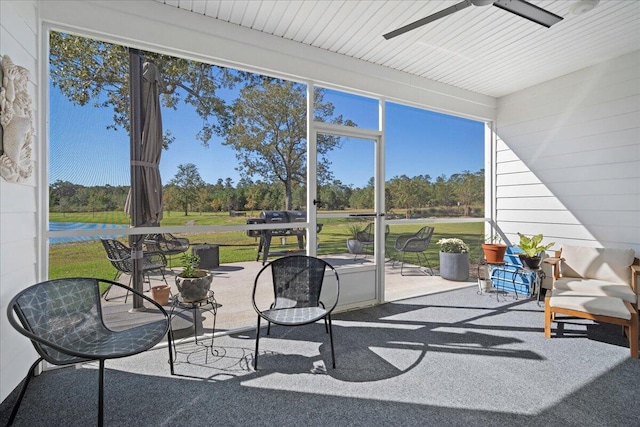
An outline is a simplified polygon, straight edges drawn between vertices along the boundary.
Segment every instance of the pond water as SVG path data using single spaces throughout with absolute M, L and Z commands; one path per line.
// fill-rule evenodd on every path
M 60 231 L 65 230 L 69 231 L 76 230 L 97 230 L 120 229 L 129 228 L 129 225 L 119 224 L 89 223 L 76 222 L 49 222 L 49 231 Z M 88 241 L 97 240 L 102 237 L 105 238 L 114 238 L 120 236 L 116 234 L 100 234 L 93 236 L 77 236 L 55 237 L 50 238 L 50 244 L 54 244 L 69 243 L 83 241 Z

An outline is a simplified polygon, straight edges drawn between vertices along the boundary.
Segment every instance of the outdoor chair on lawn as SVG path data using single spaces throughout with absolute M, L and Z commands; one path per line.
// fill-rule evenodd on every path
M 368 248 L 373 255 L 373 249 L 375 234 L 375 223 L 371 222 L 363 230 L 356 232 L 355 238 L 360 242 L 363 248 Z M 390 228 L 389 225 L 386 225 L 385 230 L 385 242 L 390 232 Z M 356 252 L 354 259 L 359 255 Z
M 99 361 L 98 386 L 98 425 L 103 426 L 104 360 L 131 356 L 145 351 L 157 345 L 169 331 L 169 317 L 166 311 L 153 300 L 134 290 L 130 290 L 158 309 L 161 319 L 151 321 L 120 331 L 112 331 L 104 323 L 100 298 L 100 284 L 105 283 L 111 286 L 126 287 L 120 283 L 94 278 L 65 278 L 38 283 L 18 293 L 8 304 L 7 313 L 9 322 L 17 331 L 31 340 L 39 357 L 31 367 L 25 378 L 7 425 L 12 424 L 16 416 L 30 380 L 40 362 L 44 360 L 54 365 L 67 365 L 92 361 Z M 172 362 L 171 337 L 169 334 L 169 361 Z
M 331 349 L 332 365 L 335 369 L 335 362 L 331 315 L 338 302 L 339 294 L 339 278 L 335 269 L 325 261 L 314 257 L 297 255 L 280 258 L 269 263 L 260 270 L 255 280 L 252 295 L 253 306 L 258 315 L 256 334 L 256 343 L 253 369 L 257 369 L 261 319 L 268 321 L 267 336 L 270 332 L 271 323 L 284 326 L 302 326 L 324 319 L 326 331 L 329 335 Z M 273 296 L 266 303 L 263 299 L 266 292 Z M 330 286 L 323 287 L 326 272 L 330 272 L 326 281 Z
M 150 252 L 160 252 L 168 258 L 169 262 L 169 267 L 171 267 L 171 257 L 184 253 L 189 249 L 190 245 L 189 239 L 176 237 L 170 233 L 159 233 L 155 234 L 150 234 L 145 237 L 144 242 L 146 249 Z
M 107 258 L 116 269 L 116 273 L 113 280 L 117 280 L 120 275 L 124 273 L 129 275 L 129 284 L 127 292 L 125 296 L 125 303 L 126 303 L 129 293 L 133 276 L 133 263 L 131 257 L 131 249 L 119 241 L 114 239 L 100 239 L 107 254 Z M 167 264 L 165 255 L 160 252 L 144 252 L 142 260 L 142 271 L 144 276 L 146 276 L 149 284 L 149 289 L 151 288 L 150 275 L 150 271 L 159 271 L 162 275 L 163 279 L 168 286 L 168 283 L 164 274 L 164 270 Z M 108 302 L 107 296 L 112 287 L 109 287 L 102 297 Z
M 419 268 L 420 266 L 421 258 L 423 258 L 427 267 L 433 276 L 433 270 L 430 265 L 428 259 L 424 253 L 428 247 L 434 231 L 434 227 L 426 226 L 414 234 L 402 234 L 397 237 L 393 247 L 397 253 L 396 258 L 400 257 L 401 267 L 401 275 L 405 276 L 403 273 L 404 261 L 406 253 L 415 253 L 418 259 Z M 397 261 L 397 258 L 393 263 L 393 267 Z

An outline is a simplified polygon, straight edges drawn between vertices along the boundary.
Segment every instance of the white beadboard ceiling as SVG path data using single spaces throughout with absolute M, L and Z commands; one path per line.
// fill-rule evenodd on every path
M 576 0 L 529 0 L 534 4 L 565 18 L 549 29 L 492 6 L 480 7 L 472 6 L 393 39 L 385 41 L 383 34 L 462 1 L 350 0 L 155 0 L 161 3 L 273 35 L 493 97 L 500 97 L 609 59 L 640 49 L 640 0 L 601 0 L 594 9 L 581 15 L 573 15 L 569 8 Z

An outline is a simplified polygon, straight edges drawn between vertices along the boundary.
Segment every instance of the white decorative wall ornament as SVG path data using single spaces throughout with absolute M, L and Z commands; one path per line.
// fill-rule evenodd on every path
M 23 182 L 31 176 L 33 168 L 31 160 L 31 148 L 33 137 L 35 133 L 33 122 L 33 111 L 31 106 L 32 102 L 28 92 L 29 71 L 23 67 L 15 65 L 8 55 L 3 55 L 2 60 L 2 87 L 0 93 L 0 123 L 2 127 L 2 141 L 0 161 L 0 175 L 9 182 Z

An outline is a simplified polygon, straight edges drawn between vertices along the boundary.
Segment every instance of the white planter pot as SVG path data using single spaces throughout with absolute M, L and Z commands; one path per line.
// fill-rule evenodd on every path
M 364 252 L 364 247 L 361 242 L 356 239 L 348 239 L 347 242 L 347 248 L 349 253 L 354 254 L 363 254 Z
M 492 282 L 490 280 L 482 279 L 478 279 L 478 281 L 479 291 L 485 293 L 490 291 L 492 286 Z
M 456 281 L 466 281 L 469 277 L 469 253 L 451 253 L 439 252 L 440 262 L 440 276 L 445 279 Z
M 193 302 L 202 300 L 206 298 L 211 286 L 213 276 L 205 270 L 198 270 L 202 276 L 194 278 L 187 278 L 176 276 L 176 285 L 185 303 L 186 302 Z

